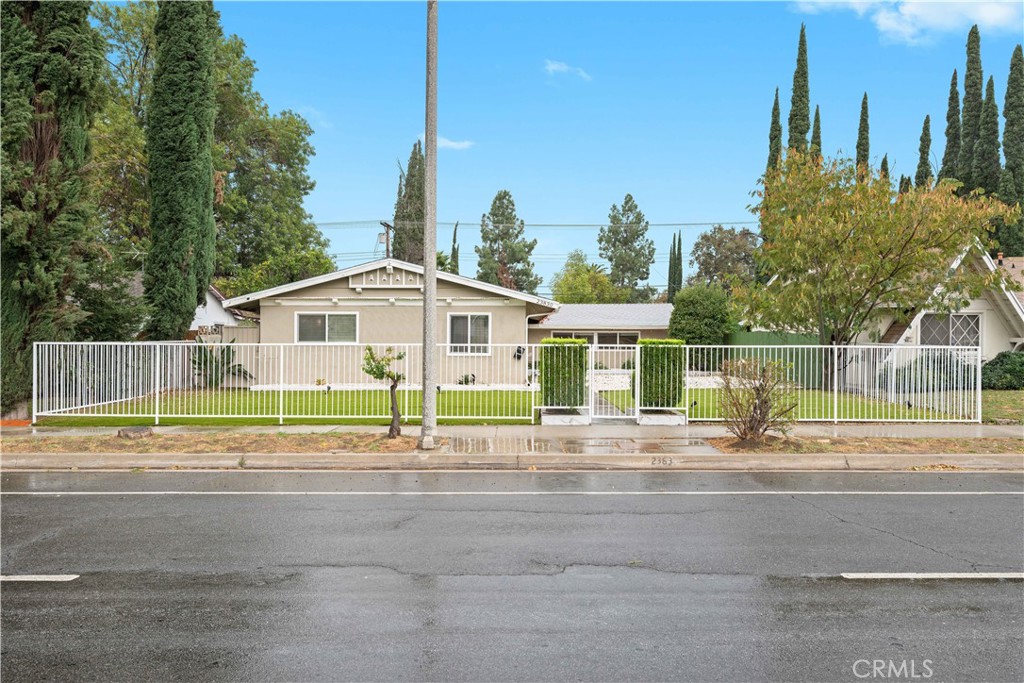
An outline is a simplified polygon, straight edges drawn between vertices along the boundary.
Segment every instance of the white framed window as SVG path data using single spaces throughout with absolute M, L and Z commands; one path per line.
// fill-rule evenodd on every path
M 980 313 L 943 315 L 929 314 L 922 316 L 920 332 L 920 344 L 925 345 L 964 346 L 980 346 Z
M 448 353 L 452 355 L 490 355 L 491 317 L 489 313 L 448 313 Z
M 301 343 L 347 344 L 354 344 L 358 342 L 358 313 L 296 313 L 295 340 Z

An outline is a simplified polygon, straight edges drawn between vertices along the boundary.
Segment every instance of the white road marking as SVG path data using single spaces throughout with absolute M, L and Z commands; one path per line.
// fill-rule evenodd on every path
M 1009 496 L 1024 497 L 1024 491 L 798 491 L 775 491 L 771 490 L 735 491 L 289 491 L 288 491 L 171 491 L 2 491 L 0 495 L 7 496 L 489 496 L 493 497 L 530 496 Z
M 918 572 L 900 573 L 873 572 L 865 573 L 851 573 L 841 573 L 842 578 L 852 580 L 956 580 L 965 579 L 969 580 L 986 579 L 999 579 L 1024 580 L 1024 572 L 965 572 L 961 573 L 953 572 L 923 573 Z
M 76 580 L 81 575 L 69 574 L 67 575 L 0 575 L 0 582 L 5 582 L 9 581 L 14 582 L 66 582 Z

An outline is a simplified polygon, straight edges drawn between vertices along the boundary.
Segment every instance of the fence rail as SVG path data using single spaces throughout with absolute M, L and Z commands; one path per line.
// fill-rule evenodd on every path
M 439 420 L 536 422 L 541 416 L 578 415 L 585 421 L 604 420 L 642 421 L 653 417 L 681 421 L 720 421 L 724 378 L 737 361 L 778 364 L 796 401 L 798 421 L 947 422 L 981 422 L 980 351 L 977 347 L 882 345 L 840 346 L 693 346 L 492 344 L 436 346 L 437 382 Z M 33 421 L 50 416 L 132 418 L 217 418 L 385 420 L 390 417 L 388 384 L 372 379 L 361 369 L 366 348 L 397 355 L 393 367 L 404 376 L 398 390 L 399 407 L 406 421 L 420 419 L 423 345 L 248 344 L 191 342 L 73 343 L 37 342 L 33 354 Z

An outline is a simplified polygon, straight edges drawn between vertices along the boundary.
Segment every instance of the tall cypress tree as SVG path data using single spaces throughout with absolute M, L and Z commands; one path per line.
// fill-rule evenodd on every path
M 930 186 L 932 175 L 929 157 L 930 157 L 931 134 L 930 133 L 930 116 L 926 115 L 923 124 L 919 146 L 919 160 L 915 177 L 915 187 L 922 188 Z
M 961 130 L 957 71 L 954 69 L 951 80 L 946 118 L 945 141 L 945 147 L 938 177 L 941 180 L 957 177 L 961 140 Z
M 683 281 L 683 263 L 682 240 L 681 232 L 677 232 L 676 237 L 676 267 L 674 287 L 675 291 L 677 292 L 682 289 Z
M 780 116 L 779 93 L 778 87 L 776 88 L 774 102 L 772 110 L 769 137 L 769 150 L 767 166 L 767 170 L 777 168 L 781 157 L 781 143 L 782 132 Z
M 797 62 L 793 78 L 793 85 L 791 103 L 788 122 L 789 133 L 788 148 L 800 151 L 807 151 L 807 135 L 810 128 L 810 105 L 808 75 L 806 34 L 805 27 L 802 23 L 799 37 Z
M 904 194 L 910 191 L 912 187 L 912 180 L 909 176 L 901 175 L 898 185 L 898 190 L 899 194 Z
M 886 153 L 881 161 L 879 173 L 881 178 L 888 180 L 889 178 L 889 165 L 887 155 Z
M 976 145 L 971 176 L 976 186 L 988 194 L 997 193 L 999 184 L 1001 172 L 999 132 L 998 127 L 998 111 L 994 91 L 994 80 L 990 75 L 986 87 L 986 93 L 979 125 L 979 134 Z
M 215 110 L 213 71 L 215 37 L 218 33 L 217 17 L 210 2 L 175 2 L 163 0 L 160 4 L 155 27 L 156 64 L 147 115 L 147 141 L 151 203 L 151 246 L 147 260 L 144 281 L 146 298 L 155 314 L 151 316 L 147 329 L 149 339 L 182 339 L 188 330 L 198 304 L 204 301 L 214 268 L 215 227 L 213 210 L 214 190 L 212 151 Z
M 1006 169 L 1011 172 L 1016 192 L 1014 196 L 1003 200 L 1012 203 L 1016 201 L 1024 205 L 1024 53 L 1022 53 L 1022 47 L 1019 43 L 1015 48 L 1011 60 L 1004 102 L 1004 128 L 1002 145 Z
M 1024 217 L 1020 217 L 1015 223 L 1006 224 L 1002 219 L 995 219 L 993 227 L 993 240 L 995 244 L 992 251 L 993 255 L 1001 250 L 1005 256 L 1024 256 Z M 1002 171 L 998 195 L 1006 203 L 1014 203 L 1012 197 L 1016 190 L 1016 183 L 1012 172 L 1007 168 Z
M 418 139 L 414 144 L 404 171 L 400 169 L 399 188 L 395 206 L 394 223 L 395 232 L 392 253 L 396 259 L 423 265 L 424 193 L 424 182 L 425 162 L 421 143 Z
M 2 124 L 2 230 L 0 236 L 0 352 L 3 361 L 0 376 L 0 406 L 5 412 L 30 396 L 33 341 L 66 341 L 75 339 L 76 327 L 85 316 L 71 294 L 84 276 L 80 253 L 93 213 L 85 193 L 83 176 L 90 150 L 87 129 L 93 113 L 98 109 L 105 50 L 100 36 L 88 21 L 89 2 L 12 2 L 1 3 L 3 91 Z
M 450 259 L 451 265 L 451 274 L 459 274 L 459 246 L 457 240 L 458 221 L 454 226 Z
M 856 148 L 856 165 L 860 168 L 865 168 L 870 164 L 869 122 L 868 103 L 868 97 L 865 91 L 862 100 L 858 133 Z
M 963 191 L 970 191 L 979 186 L 973 177 L 974 161 L 980 129 L 981 114 L 983 107 L 983 77 L 980 53 L 980 34 L 976 24 L 969 31 L 967 46 L 967 62 L 964 79 L 964 90 L 961 120 L 961 143 L 957 169 L 957 178 L 964 183 Z
M 820 117 L 819 107 L 816 104 L 814 114 L 810 147 L 812 153 L 821 155 L 822 151 Z
M 676 235 L 672 234 L 669 256 L 667 294 L 667 299 L 670 304 L 674 298 L 675 292 L 674 285 L 675 281 L 676 255 Z

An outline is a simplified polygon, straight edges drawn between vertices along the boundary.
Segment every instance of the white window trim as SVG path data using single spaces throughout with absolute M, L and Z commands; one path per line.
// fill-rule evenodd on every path
M 360 326 L 359 313 L 356 311 L 326 311 L 314 312 L 311 311 L 307 312 L 295 312 L 293 324 L 293 339 L 296 344 L 341 346 L 352 346 L 359 345 L 360 333 Z M 347 315 L 354 316 L 356 321 L 355 330 L 355 341 L 351 342 L 332 342 L 328 341 L 318 342 L 309 342 L 299 341 L 299 316 L 328 316 L 330 315 Z M 327 330 L 327 322 L 325 318 L 325 339 Z
M 488 356 L 492 355 L 492 315 L 488 312 L 463 312 L 448 312 L 446 323 L 446 337 L 447 343 L 446 347 L 447 355 L 452 356 Z M 451 322 L 453 316 L 462 316 L 467 317 L 467 343 L 463 344 L 468 347 L 481 346 L 481 344 L 475 344 L 471 343 L 470 323 L 468 319 L 472 316 L 486 316 L 488 320 L 487 331 L 488 332 L 486 345 L 487 351 L 483 353 L 471 352 L 456 352 L 451 349 L 454 345 L 451 339 Z M 457 346 L 464 346 L 461 343 Z
M 978 348 L 984 351 L 985 333 L 985 310 L 959 310 L 945 315 L 931 312 L 924 313 L 924 317 L 930 315 L 944 317 L 948 320 L 951 315 L 974 315 L 978 317 L 979 327 L 979 335 Z M 923 345 L 922 338 L 923 316 L 920 323 L 917 327 L 917 343 Z M 962 347 L 966 349 L 972 347 Z

